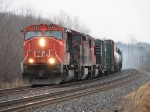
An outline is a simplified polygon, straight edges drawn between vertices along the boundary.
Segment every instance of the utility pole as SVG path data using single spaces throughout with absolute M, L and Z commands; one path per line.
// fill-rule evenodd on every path
M 129 62 L 129 39 L 128 41 L 128 64 Z

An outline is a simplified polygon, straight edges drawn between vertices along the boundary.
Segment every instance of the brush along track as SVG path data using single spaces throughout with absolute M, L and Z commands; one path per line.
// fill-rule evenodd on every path
M 33 92 L 38 91 L 40 91 L 53 88 L 66 87 L 71 85 L 75 85 L 85 83 L 92 82 L 97 80 L 101 80 L 106 78 L 113 77 L 120 74 L 120 72 L 113 74 L 111 75 L 98 78 L 87 80 L 85 80 L 77 82 L 66 83 L 58 85 L 43 86 L 41 87 L 34 87 L 30 86 L 17 88 L 8 89 L 4 89 L 0 90 L 0 97 L 8 96 L 13 95 L 20 94 L 24 93 L 22 94 L 26 94 L 33 91 Z M 129 68 L 128 70 L 122 70 L 121 72 L 128 71 L 130 72 Z
M 63 91 L 61 91 L 53 93 L 46 93 L 42 95 L 39 95 L 26 98 L 22 99 L 18 99 L 10 101 L 5 102 L 1 102 L 0 105 L 0 110 L 2 111 L 6 111 L 10 112 L 15 111 L 24 111 L 26 110 L 35 108 L 47 105 L 51 105 L 57 103 L 68 100 L 75 98 L 81 97 L 87 95 L 88 95 L 102 91 L 103 91 L 110 88 L 121 85 L 134 79 L 138 76 L 139 76 L 139 74 L 137 70 L 132 69 L 132 71 L 127 75 L 123 77 L 116 79 L 103 83 L 98 83 L 93 85 L 81 87 L 76 88 Z

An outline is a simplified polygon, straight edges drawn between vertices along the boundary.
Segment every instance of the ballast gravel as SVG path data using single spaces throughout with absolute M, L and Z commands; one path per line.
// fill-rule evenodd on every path
M 118 78 L 121 77 L 122 77 L 128 74 L 130 72 L 127 70 L 123 70 L 120 72 L 115 74 L 111 77 L 103 77 L 102 79 L 94 81 L 92 81 L 88 83 L 83 83 L 75 85 L 71 85 L 66 87 L 52 88 L 44 90 L 38 91 L 31 90 L 30 92 L 23 94 L 19 94 L 15 95 L 5 96 L 0 98 L 0 102 L 17 99 L 23 98 L 30 97 L 37 95 L 39 95 L 49 93 L 53 93 L 66 90 L 80 87 L 87 85 L 85 86 L 92 85 L 98 83 L 108 82 L 109 80 L 113 80 Z
M 112 108 L 110 107 L 120 98 L 126 95 L 132 91 L 136 89 L 150 80 L 150 76 L 140 71 L 140 76 L 134 80 L 128 83 L 126 83 L 117 87 L 115 87 L 111 89 L 105 90 L 105 91 L 90 95 L 84 97 L 78 98 L 64 102 L 56 104 L 49 106 L 42 107 L 35 109 L 30 110 L 30 111 L 35 112 L 106 112 L 105 110 L 112 112 L 116 112 L 114 111 L 118 109 Z M 119 112 L 118 110 L 117 112 Z

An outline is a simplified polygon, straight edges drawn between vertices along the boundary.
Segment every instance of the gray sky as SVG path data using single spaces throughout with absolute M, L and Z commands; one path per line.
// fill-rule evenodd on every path
M 150 44 L 150 0 L 13 0 L 12 8 L 16 8 L 28 5 L 32 6 L 36 9 L 38 10 L 42 10 L 43 17 L 49 18 L 52 14 L 57 14 L 62 10 L 67 13 L 73 16 L 77 16 L 87 26 L 88 26 L 91 31 L 90 35 L 95 37 L 112 39 L 113 40 L 117 42 L 117 41 L 128 42 L 128 41 L 130 37 L 134 37 L 136 40 L 144 42 L 149 42 Z

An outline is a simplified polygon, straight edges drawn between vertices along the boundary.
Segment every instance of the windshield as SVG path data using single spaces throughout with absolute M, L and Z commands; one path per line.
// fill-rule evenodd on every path
M 40 31 L 29 31 L 25 32 L 25 40 L 29 39 L 36 36 L 37 37 L 38 36 L 42 36 L 42 32 Z
M 74 34 L 73 39 L 74 41 L 80 43 L 81 41 L 81 40 L 80 36 L 75 36 Z
M 52 36 L 58 38 L 58 39 L 62 39 L 62 31 L 52 31 L 49 30 L 45 31 L 45 36 L 48 37 Z

